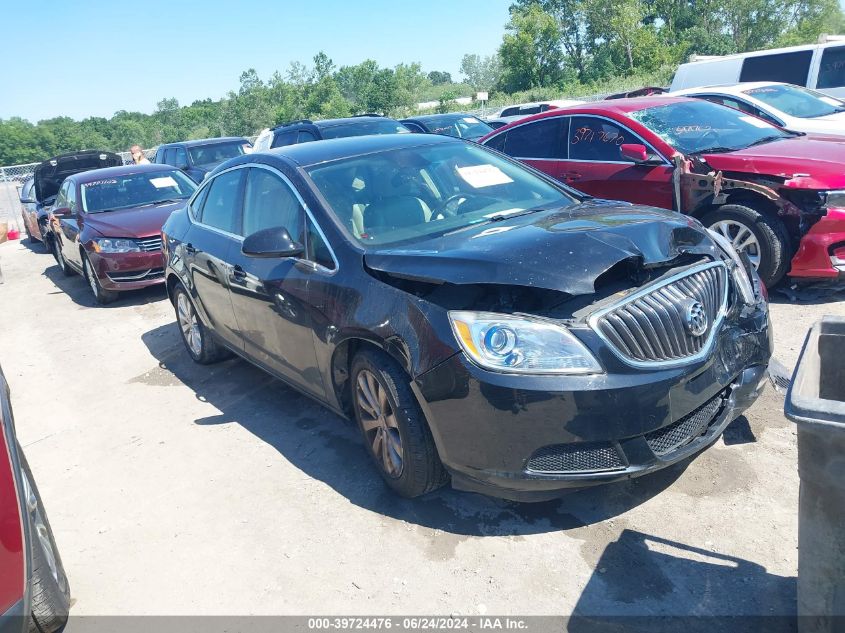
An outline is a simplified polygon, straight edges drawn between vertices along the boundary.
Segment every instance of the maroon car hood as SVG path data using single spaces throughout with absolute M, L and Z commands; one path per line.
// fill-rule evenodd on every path
M 105 237 L 117 237 L 140 238 L 155 236 L 159 235 L 163 225 L 173 212 L 185 206 L 187 199 L 170 204 L 152 207 L 131 208 L 100 213 L 86 214 L 84 221 L 89 228 L 93 229 Z
M 840 189 L 845 187 L 845 138 L 832 136 L 814 136 L 809 135 L 776 141 L 731 152 L 703 155 L 707 163 L 716 170 L 727 172 L 741 172 L 782 177 L 787 179 L 785 186 L 803 189 Z

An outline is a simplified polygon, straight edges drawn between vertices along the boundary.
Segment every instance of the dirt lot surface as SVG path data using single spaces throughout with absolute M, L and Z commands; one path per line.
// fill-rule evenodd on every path
M 571 614 L 790 614 L 795 610 L 798 479 L 794 427 L 782 414 L 783 399 L 772 388 L 711 448 L 693 460 L 646 478 L 578 493 L 548 504 L 522 505 L 446 490 L 410 502 L 396 498 L 382 486 L 350 424 L 241 360 L 205 367 L 192 364 L 179 339 L 171 306 L 159 289 L 130 295 L 107 307 L 95 307 L 81 277 L 63 277 L 53 259 L 35 246 L 12 242 L 0 245 L 0 359 L 12 389 L 18 432 L 46 503 L 74 595 L 72 614 Z M 824 314 L 845 314 L 845 304 L 832 299 L 797 305 L 779 297 L 772 306 L 779 361 L 793 367 L 808 327 Z

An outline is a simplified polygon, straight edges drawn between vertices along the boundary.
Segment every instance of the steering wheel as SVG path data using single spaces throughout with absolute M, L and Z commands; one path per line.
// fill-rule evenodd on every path
M 455 217 L 458 213 L 458 207 L 470 198 L 465 194 L 461 193 L 450 196 L 440 205 L 440 209 L 435 215 L 435 219 L 444 219 L 447 217 Z
M 718 133 L 712 128 L 704 131 L 701 136 L 702 141 L 710 136 L 713 140 L 713 144 L 717 146 L 721 144 L 720 137 Z

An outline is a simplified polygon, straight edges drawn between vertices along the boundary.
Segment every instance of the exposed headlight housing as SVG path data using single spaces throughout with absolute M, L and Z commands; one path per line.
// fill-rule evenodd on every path
M 822 208 L 845 208 L 845 190 L 832 190 L 828 191 L 820 191 L 819 195 L 821 199 L 821 204 Z
M 586 347 L 563 326 L 548 321 L 522 316 L 470 311 L 449 311 L 449 317 L 456 339 L 465 353 L 477 364 L 486 369 L 506 373 L 531 374 L 581 374 L 602 373 L 602 368 Z
M 93 240 L 92 244 L 95 251 L 102 253 L 120 253 L 141 252 L 141 248 L 136 241 L 131 239 L 111 238 L 99 238 Z
M 735 285 L 744 303 L 748 305 L 753 305 L 757 303 L 761 300 L 755 293 L 747 270 L 744 263 L 732 244 L 727 238 L 715 231 L 707 229 L 708 233 L 713 240 L 732 260 L 734 264 L 731 274 Z

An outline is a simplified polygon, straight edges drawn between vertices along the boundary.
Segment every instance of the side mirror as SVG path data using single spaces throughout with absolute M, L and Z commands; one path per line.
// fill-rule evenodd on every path
M 73 215 L 71 209 L 67 207 L 59 207 L 61 208 L 56 208 L 51 211 L 53 216 L 62 218 L 65 217 L 70 217 Z
M 648 151 L 645 145 L 639 144 L 622 144 L 620 147 L 620 151 L 622 158 L 633 161 L 635 163 L 646 163 L 649 159 Z
M 20 202 L 23 204 L 37 204 L 37 200 L 30 198 L 20 198 Z
M 304 252 L 304 246 L 292 239 L 286 228 L 282 227 L 276 227 L 261 230 L 246 237 L 243 242 L 241 251 L 245 255 L 255 257 L 273 257 L 277 258 L 298 256 Z

